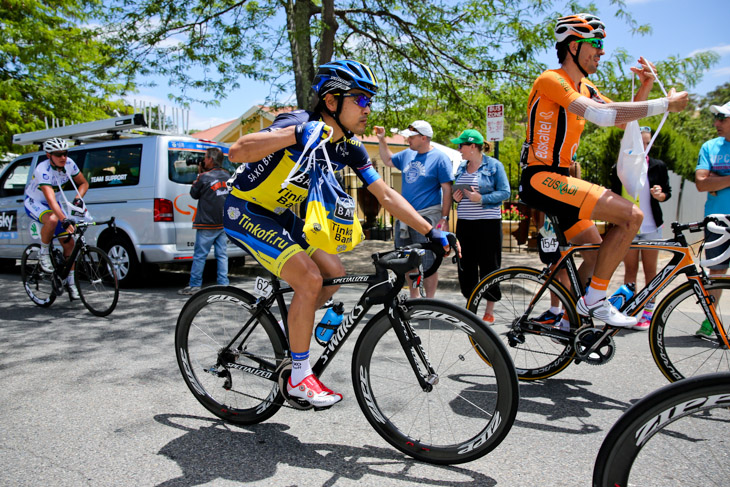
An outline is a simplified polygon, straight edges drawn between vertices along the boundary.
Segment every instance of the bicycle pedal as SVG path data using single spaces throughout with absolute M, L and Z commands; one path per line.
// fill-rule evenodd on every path
M 331 406 L 317 407 L 313 407 L 313 410 L 316 411 L 321 411 L 329 409 L 334 405 L 329 405 Z

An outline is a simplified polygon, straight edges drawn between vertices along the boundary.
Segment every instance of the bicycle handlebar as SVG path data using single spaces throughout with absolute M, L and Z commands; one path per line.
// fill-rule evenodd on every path
M 727 219 L 730 215 L 718 214 L 707 215 L 703 220 L 687 223 L 672 222 L 672 230 L 676 237 L 680 236 L 684 230 L 693 233 L 701 231 L 706 228 L 710 232 L 720 235 L 717 239 L 705 244 L 703 248 L 713 248 L 725 244 L 730 238 L 730 220 Z M 730 246 L 723 253 L 710 259 L 700 259 L 700 266 L 705 267 L 711 266 L 722 263 L 730 258 Z

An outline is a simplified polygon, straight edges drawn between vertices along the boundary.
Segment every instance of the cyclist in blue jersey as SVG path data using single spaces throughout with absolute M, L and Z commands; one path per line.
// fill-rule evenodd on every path
M 363 184 L 391 214 L 449 250 L 446 234 L 434 228 L 413 209 L 402 196 L 385 183 L 374 168 L 362 143 L 355 135 L 364 133 L 371 109 L 371 100 L 378 90 L 378 81 L 368 66 L 352 60 L 327 62 L 318 69 L 311 87 L 319 98 L 314 112 L 299 110 L 279 115 L 269 127 L 259 132 L 241 136 L 229 150 L 229 160 L 243 163 L 229 181 L 231 191 L 224 207 L 224 227 L 231 240 L 249 253 L 267 269 L 287 282 L 295 290 L 289 310 L 290 343 L 293 363 L 287 389 L 290 396 L 302 399 L 319 408 L 330 407 L 341 400 L 343 396 L 325 387 L 312 372 L 309 360 L 309 349 L 316 310 L 335 293 L 336 287 L 322 287 L 323 278 L 342 276 L 346 273 L 340 259 L 308 244 L 303 233 L 304 222 L 291 211 L 292 206 L 305 200 L 309 189 L 309 174 L 302 168 L 294 169 L 308 142 L 316 144 L 332 135 L 325 147 L 336 169 L 349 165 Z

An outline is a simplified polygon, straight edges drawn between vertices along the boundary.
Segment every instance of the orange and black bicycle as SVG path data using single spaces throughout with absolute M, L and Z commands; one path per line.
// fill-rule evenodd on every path
M 507 345 L 521 380 L 534 380 L 548 378 L 562 371 L 572 362 L 599 365 L 608 362 L 614 355 L 616 347 L 613 337 L 621 329 L 607 325 L 595 326 L 591 318 L 577 315 L 576 304 L 579 297 L 558 280 L 557 275 L 562 269 L 566 269 L 572 290 L 584 291 L 574 258 L 576 252 L 596 251 L 600 245 L 569 245 L 553 219 L 559 244 L 560 258 L 555 264 L 542 270 L 521 266 L 500 269 L 487 276 L 474 288 L 466 307 L 479 316 L 485 311 L 487 300 L 495 301 L 493 329 L 503 338 Z M 696 265 L 683 231 L 698 232 L 706 228 L 723 235 L 716 242 L 730 238 L 729 229 L 718 224 L 722 219 L 710 216 L 701 221 L 690 223 L 672 223 L 673 239 L 634 241 L 630 248 L 662 250 L 672 254 L 670 259 L 646 287 L 636 292 L 620 309 L 626 315 L 635 316 L 641 313 L 646 303 L 656 297 L 681 273 L 688 279 L 665 294 L 655 309 L 649 329 L 650 350 L 661 372 L 672 382 L 688 377 L 711 372 L 730 371 L 730 345 L 727 326 L 730 322 L 730 292 L 721 293 L 730 287 L 730 277 L 709 276 L 701 266 L 715 262 L 702 261 Z M 570 331 L 558 329 L 557 323 L 541 320 L 539 316 L 551 306 L 551 294 L 558 299 L 570 323 Z M 714 330 L 708 334 L 696 334 L 706 320 Z M 726 260 L 728 256 L 722 255 L 718 260 Z

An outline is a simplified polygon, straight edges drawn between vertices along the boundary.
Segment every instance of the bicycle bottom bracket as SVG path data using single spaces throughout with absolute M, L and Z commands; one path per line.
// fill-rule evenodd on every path
M 591 365 L 601 365 L 606 363 L 612 359 L 615 353 L 615 344 L 612 336 L 601 329 L 595 328 L 586 328 L 578 332 L 574 339 L 574 346 L 576 353 L 576 358 Z
M 285 358 L 277 368 L 276 372 L 278 375 L 278 384 L 281 393 L 291 407 L 301 410 L 305 410 L 313 408 L 313 405 L 306 401 L 301 399 L 290 397 L 288 393 L 287 386 L 288 381 L 291 374 L 292 364 L 291 358 Z

